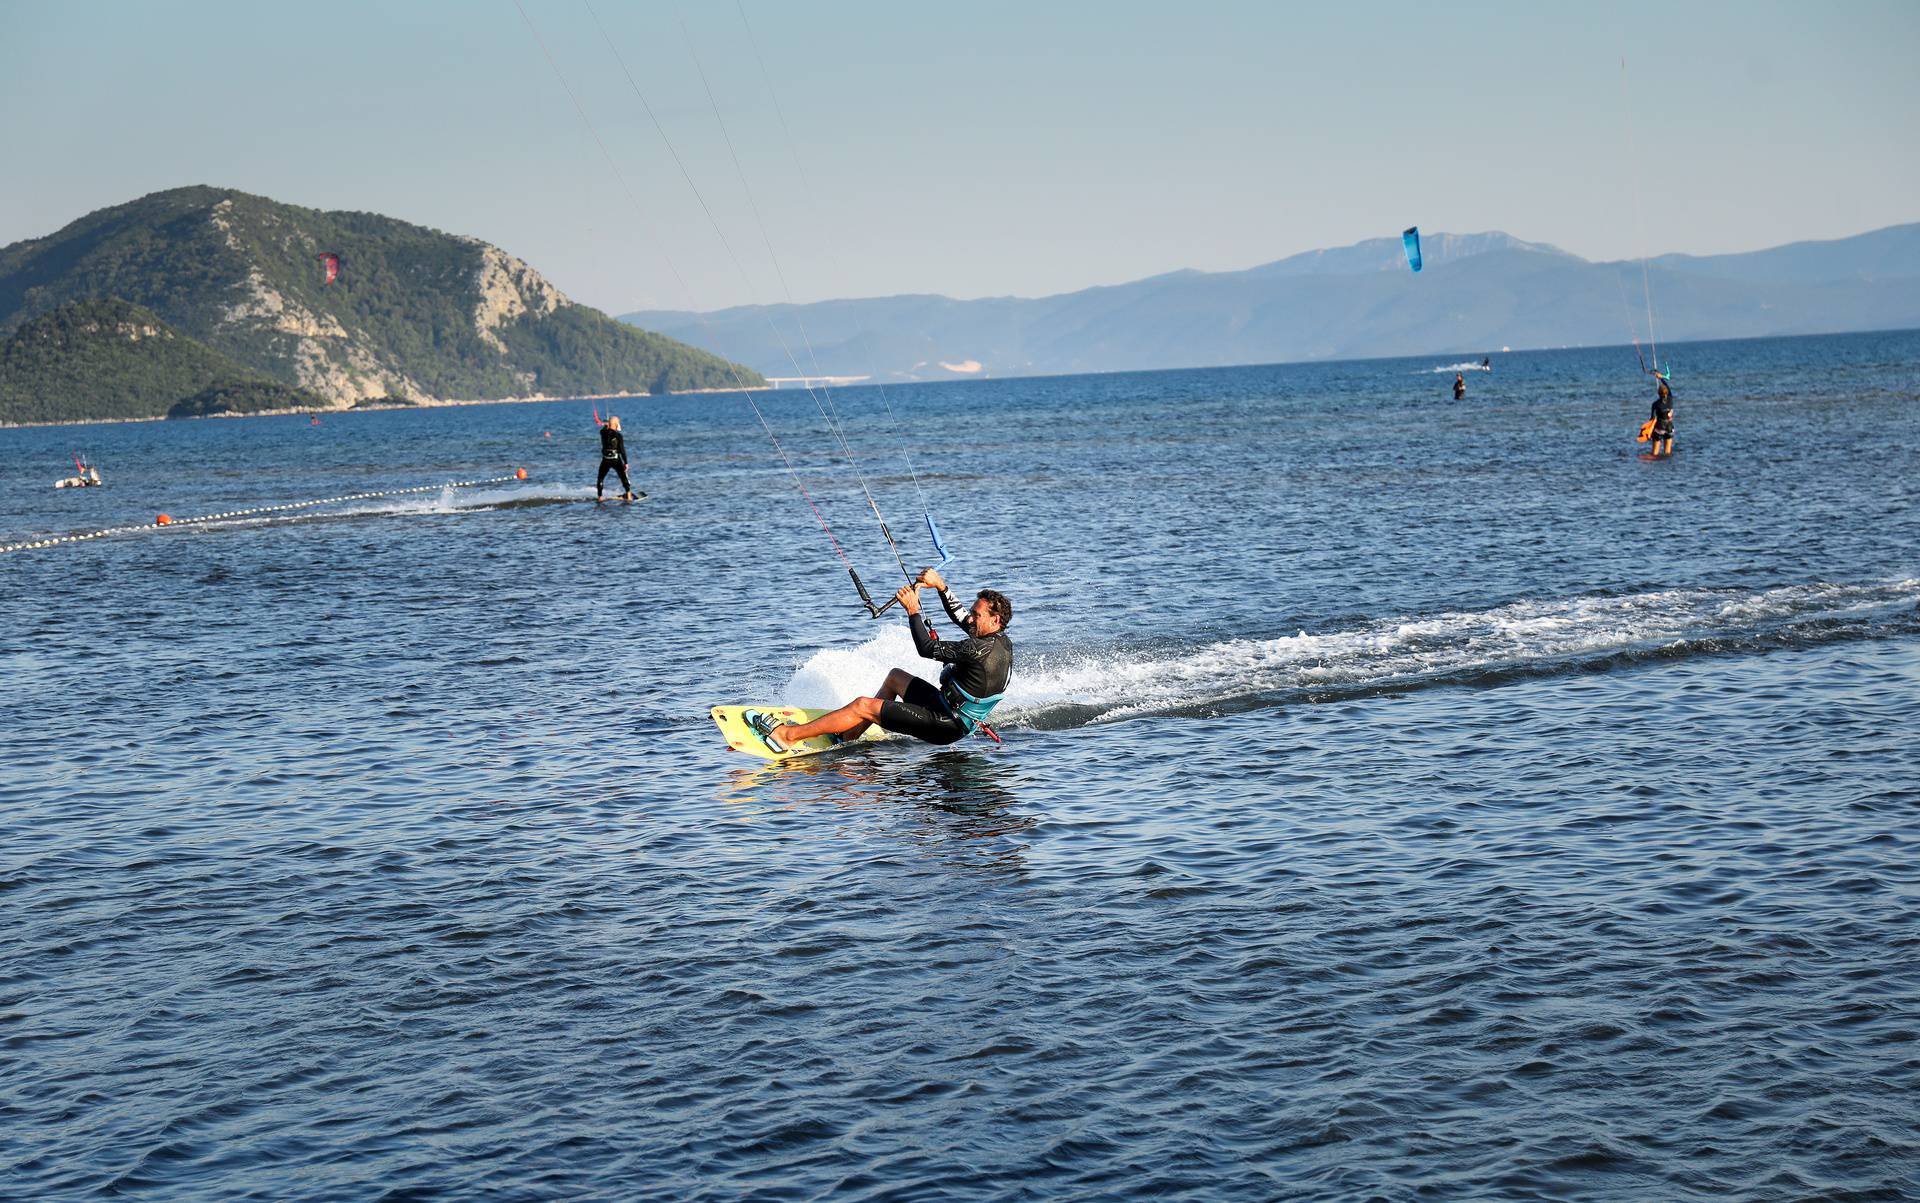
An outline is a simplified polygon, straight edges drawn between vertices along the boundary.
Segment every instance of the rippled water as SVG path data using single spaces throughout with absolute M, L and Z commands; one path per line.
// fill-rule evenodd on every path
M 1455 406 L 1448 358 L 889 388 L 915 456 L 918 490 L 874 389 L 836 393 L 861 469 L 914 560 L 922 489 L 957 553 L 956 583 L 1012 594 L 1020 661 L 999 746 L 885 744 L 771 769 L 727 751 L 704 714 L 717 701 L 838 702 L 912 656 L 902 628 L 870 622 L 749 410 L 729 396 L 623 403 L 647 503 L 594 508 L 589 403 L 0 431 L 0 543 L 529 469 L 528 482 L 367 500 L 0 554 L 0 1197 L 261 1198 L 1904 1198 L 1920 1189 L 1920 515 L 1920 335 L 1902 334 L 1679 346 L 1677 457 L 1641 463 L 1631 437 L 1647 406 L 1628 351 L 1502 355 Z M 877 590 L 892 567 L 805 394 L 762 400 L 838 536 Z M 107 489 L 52 492 L 70 450 L 99 461 Z

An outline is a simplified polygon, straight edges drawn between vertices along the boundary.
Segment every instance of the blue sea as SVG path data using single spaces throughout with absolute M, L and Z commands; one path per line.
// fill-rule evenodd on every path
M 594 505 L 595 401 L 0 430 L 0 546 L 132 526 L 127 532 L 0 555 L 0 1197 L 310 1200 L 1904 1199 L 1920 1187 L 1920 333 L 1663 345 L 1676 374 L 1676 455 L 1649 463 L 1633 439 L 1653 394 L 1628 347 L 1501 354 L 1453 401 L 1454 357 L 842 389 L 756 396 L 793 472 L 738 394 L 619 401 L 645 502 Z M 862 485 L 916 567 L 933 559 L 921 515 L 939 518 L 961 595 L 992 586 L 1012 597 L 1018 661 L 997 744 L 885 742 L 771 767 L 728 749 L 706 715 L 714 703 L 838 704 L 915 659 L 902 621 L 868 619 L 800 484 L 876 596 L 900 582 Z M 77 452 L 99 464 L 106 488 L 52 491 Z

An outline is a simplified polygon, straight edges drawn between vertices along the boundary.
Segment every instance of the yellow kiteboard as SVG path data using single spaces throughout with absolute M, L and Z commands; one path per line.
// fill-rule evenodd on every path
M 831 736 L 816 736 L 791 747 L 784 753 L 775 752 L 744 720 L 746 710 L 757 710 L 785 723 L 800 724 L 812 721 L 831 711 L 778 706 L 762 705 L 758 706 L 717 706 L 710 709 L 711 716 L 730 746 L 736 751 L 764 759 L 778 761 L 813 755 L 848 745 L 847 741 Z M 887 733 L 875 724 L 856 743 L 883 740 Z

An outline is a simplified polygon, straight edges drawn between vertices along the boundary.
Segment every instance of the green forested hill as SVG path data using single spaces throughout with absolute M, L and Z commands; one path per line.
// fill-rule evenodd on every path
M 763 383 L 757 374 L 670 339 L 635 329 L 569 300 L 525 263 L 486 243 L 369 213 L 318 211 L 226 189 L 196 186 L 162 192 L 89 214 L 52 235 L 0 248 L 0 335 L 73 301 L 120 298 L 149 309 L 174 330 L 269 378 L 311 390 L 338 406 L 382 395 L 440 400 L 719 388 Z M 339 277 L 329 284 L 319 255 L 339 255 Z
M 0 345 L 0 422 L 36 422 L 197 415 L 325 406 L 327 402 L 308 391 L 280 383 L 178 333 L 147 308 L 114 298 L 67 303 L 16 328 Z

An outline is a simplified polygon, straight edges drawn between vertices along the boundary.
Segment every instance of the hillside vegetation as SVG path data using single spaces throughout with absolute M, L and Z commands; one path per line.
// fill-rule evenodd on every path
M 522 261 L 487 243 L 370 213 L 318 211 L 226 189 L 187 186 L 88 214 L 52 235 L 0 248 L 0 336 L 69 304 L 118 298 L 152 311 L 167 327 L 263 377 L 312 392 L 338 407 L 388 395 L 427 401 L 670 391 L 763 384 L 758 374 L 666 337 L 635 329 L 570 300 Z M 338 276 L 330 282 L 321 256 L 338 256 Z
M 188 416 L 276 409 L 325 407 L 328 403 L 315 394 L 276 381 L 177 332 L 149 309 L 114 298 L 69 303 L 24 323 L 0 344 L 0 422 L 36 422 Z

